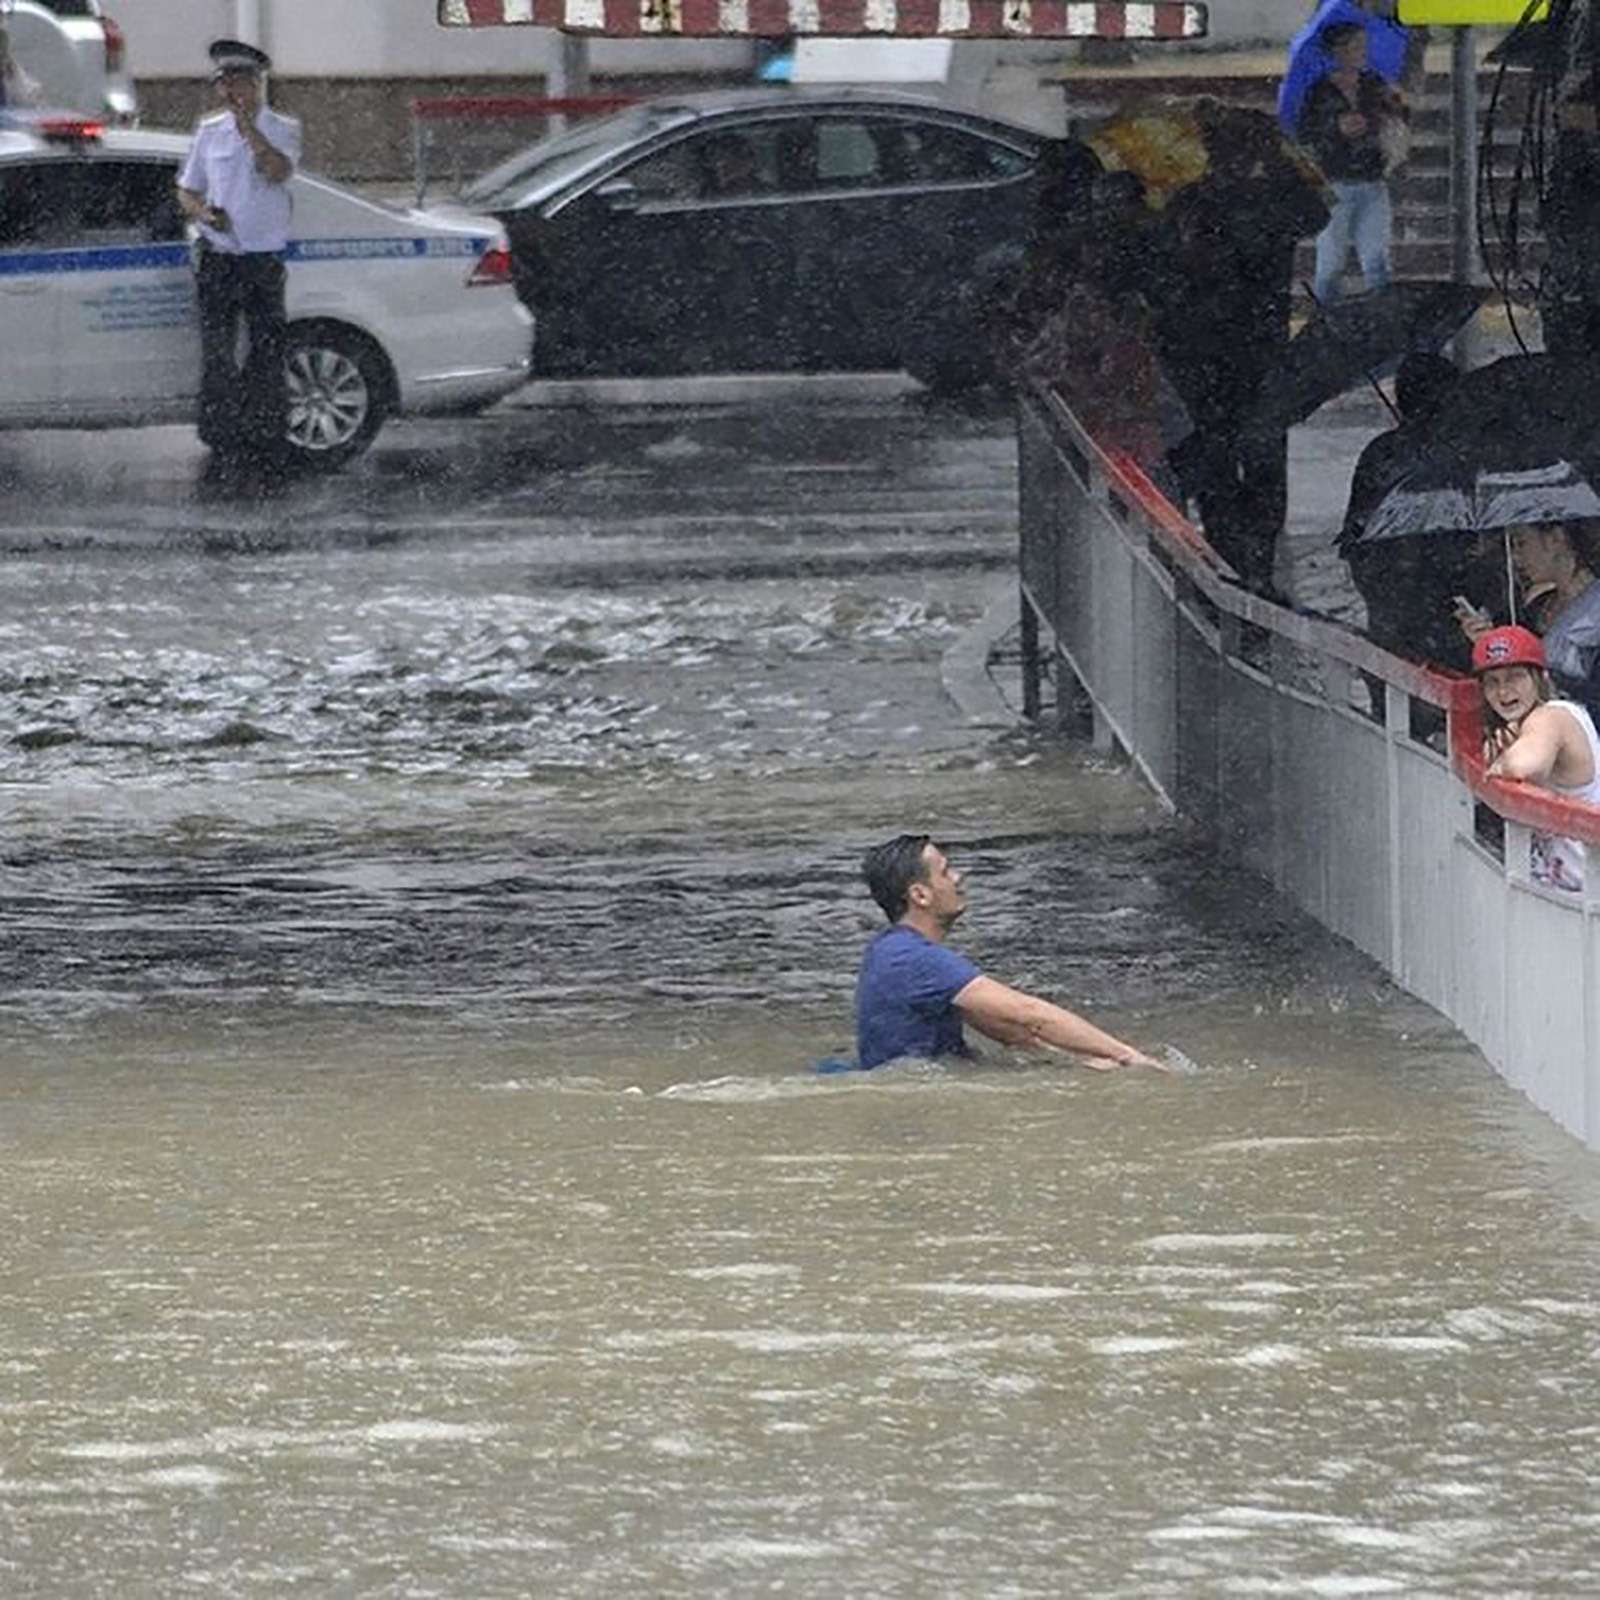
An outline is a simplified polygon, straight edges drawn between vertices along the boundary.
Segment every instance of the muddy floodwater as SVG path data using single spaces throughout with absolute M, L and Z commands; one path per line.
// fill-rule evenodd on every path
M 960 719 L 940 665 L 1007 581 L 1012 460 L 1005 420 L 903 418 L 892 409 L 843 415 L 822 441 L 729 449 L 724 509 L 673 527 L 673 495 L 715 479 L 725 420 L 620 429 L 609 457 L 558 462 L 532 491 L 529 524 L 370 541 L 90 542 L 5 555 L 0 573 L 0 1596 L 776 1596 L 817 1597 L 1571 1596 L 1600 1593 L 1600 1165 L 1505 1088 L 1461 1038 L 1354 953 L 1209 856 L 1127 773 L 1053 737 Z M 849 1051 L 854 965 L 877 917 L 855 874 L 862 847 L 903 828 L 932 829 L 970 876 L 961 944 L 988 972 L 1077 1005 L 1170 1059 L 1173 1073 L 1096 1075 L 1013 1057 L 819 1077 L 817 1059 Z

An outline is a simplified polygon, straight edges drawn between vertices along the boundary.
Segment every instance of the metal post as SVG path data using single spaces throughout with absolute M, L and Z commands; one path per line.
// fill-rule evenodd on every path
M 1453 282 L 1470 283 L 1478 281 L 1481 266 L 1477 241 L 1478 85 L 1475 31 L 1470 25 L 1452 28 L 1450 165 L 1451 270 Z M 1474 340 L 1471 323 L 1453 341 L 1453 353 L 1458 366 L 1470 366 Z
M 260 47 L 262 40 L 262 14 L 263 0 L 235 0 L 235 37 L 242 41 Z
M 1020 642 L 1023 704 L 1023 717 L 1031 723 L 1038 723 L 1041 707 L 1041 668 L 1038 620 L 1025 589 L 1019 589 L 1020 617 Z
M 586 96 L 590 91 L 589 40 L 585 37 L 564 32 L 557 35 L 557 48 L 550 67 L 548 91 L 551 98 L 572 98 Z M 567 118 L 559 115 L 550 118 L 549 127 L 553 133 L 565 129 Z

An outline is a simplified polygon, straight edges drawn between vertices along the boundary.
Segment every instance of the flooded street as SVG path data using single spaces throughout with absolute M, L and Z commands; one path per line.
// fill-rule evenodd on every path
M 357 471 L 259 505 L 201 494 L 184 430 L 60 439 L 0 435 L 0 942 L 7 979 L 0 997 L 0 1593 L 8 1597 L 379 1596 L 1565 1596 L 1599 1592 L 1600 1164 L 1528 1108 L 1455 1033 L 1346 946 L 1207 857 L 1127 773 L 1049 735 L 960 718 L 940 668 L 1015 572 L 1015 458 L 1009 416 L 942 412 L 897 395 L 759 408 L 651 407 L 393 428 Z M 1076 1005 L 1185 1070 L 1102 1076 L 1011 1058 L 825 1078 L 812 1064 L 850 1048 L 854 967 L 878 916 L 857 876 L 865 845 L 926 827 L 969 874 L 971 909 L 957 940 L 989 973 Z

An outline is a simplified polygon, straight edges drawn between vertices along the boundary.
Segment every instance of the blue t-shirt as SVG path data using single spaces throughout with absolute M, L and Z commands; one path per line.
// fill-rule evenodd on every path
M 856 1000 L 858 1066 L 865 1070 L 902 1057 L 932 1058 L 969 1055 L 959 1015 L 953 1003 L 955 996 L 981 973 L 969 959 L 898 923 L 876 936 L 866 949 L 858 982 Z

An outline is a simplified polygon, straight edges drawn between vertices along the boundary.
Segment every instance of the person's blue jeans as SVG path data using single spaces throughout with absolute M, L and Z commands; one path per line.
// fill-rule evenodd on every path
M 1381 179 L 1363 182 L 1332 181 L 1330 185 L 1336 199 L 1328 224 L 1316 238 L 1314 287 L 1317 299 L 1327 305 L 1338 299 L 1340 277 L 1352 247 L 1359 261 L 1367 290 L 1385 287 L 1390 281 L 1389 253 L 1392 228 L 1392 207 L 1386 181 Z

